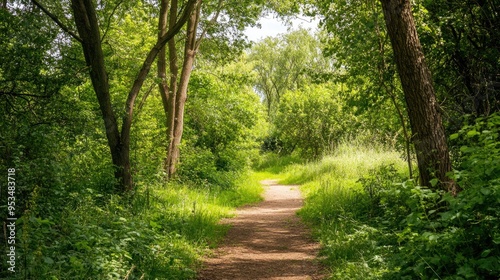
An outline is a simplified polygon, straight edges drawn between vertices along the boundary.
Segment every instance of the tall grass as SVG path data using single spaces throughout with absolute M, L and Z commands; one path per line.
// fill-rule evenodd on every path
M 330 279 L 497 279 L 500 274 L 500 237 L 499 222 L 500 188 L 499 171 L 500 145 L 498 141 L 500 117 L 494 115 L 488 119 L 482 118 L 476 119 L 474 124 L 466 126 L 451 138 L 456 141 L 455 148 L 461 152 L 455 156 L 457 164 L 451 176 L 463 190 L 455 196 L 444 191 L 417 185 L 414 180 L 407 179 L 406 164 L 397 153 L 378 148 L 344 144 L 334 153 L 317 162 L 288 165 L 284 170 L 282 183 L 301 184 L 306 197 L 304 206 L 299 213 L 313 228 L 316 236 L 322 244 L 322 254 L 331 271 Z
M 380 244 L 385 238 L 378 228 L 372 226 L 367 222 L 370 204 L 369 198 L 360 179 L 369 174 L 373 170 L 386 166 L 393 166 L 402 177 L 405 177 L 407 165 L 397 152 L 385 150 L 381 148 L 356 145 L 343 144 L 331 155 L 324 157 L 321 161 L 304 164 L 294 164 L 287 167 L 284 172 L 282 183 L 291 184 L 301 184 L 303 193 L 306 197 L 304 206 L 298 213 L 313 226 L 315 234 L 322 244 L 322 253 L 326 263 L 331 269 L 331 279 L 377 279 L 389 269 L 384 258 L 390 253 L 388 248 Z

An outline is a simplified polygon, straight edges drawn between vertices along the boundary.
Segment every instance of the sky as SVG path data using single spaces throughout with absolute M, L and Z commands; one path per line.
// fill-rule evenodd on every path
M 261 28 L 256 27 L 248 28 L 244 31 L 250 41 L 256 42 L 266 37 L 272 36 L 273 37 L 279 34 L 286 33 L 288 32 L 288 27 L 284 24 L 282 20 L 277 18 L 274 15 L 270 14 L 258 20 L 261 25 Z M 304 28 L 309 28 L 313 30 L 317 29 L 318 20 L 314 20 L 310 18 L 304 17 L 299 18 L 301 19 L 293 19 L 291 29 L 294 30 L 298 29 L 301 25 Z

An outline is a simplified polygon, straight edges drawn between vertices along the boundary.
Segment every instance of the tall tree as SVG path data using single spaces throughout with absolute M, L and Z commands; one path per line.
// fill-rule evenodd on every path
M 427 66 L 416 29 L 409 0 L 381 0 L 386 24 L 394 53 L 396 63 L 404 93 L 413 134 L 413 141 L 416 151 L 421 184 L 431 186 L 431 178 L 438 178 L 440 187 L 454 193 L 458 192 L 458 187 L 446 174 L 451 171 L 451 163 L 444 129 L 435 94 L 430 71 Z
M 115 171 L 115 176 L 122 191 L 132 190 L 133 185 L 130 162 L 130 135 L 135 101 L 154 61 L 157 55 L 163 47 L 175 34 L 179 32 L 190 16 L 193 8 L 199 0 L 189 0 L 186 4 L 182 14 L 168 31 L 163 36 L 159 37 L 155 45 L 151 48 L 128 93 L 122 118 L 121 129 L 112 106 L 108 76 L 105 63 L 105 57 L 102 46 L 101 30 L 93 0 L 71 0 L 71 8 L 78 35 L 74 33 L 39 3 L 35 0 L 31 1 L 38 6 L 64 30 L 81 43 L 86 62 L 89 68 L 89 73 L 93 88 L 96 94 L 104 123 L 107 138 Z

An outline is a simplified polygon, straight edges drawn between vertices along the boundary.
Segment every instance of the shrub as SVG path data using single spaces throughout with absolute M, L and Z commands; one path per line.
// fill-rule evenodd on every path
M 231 84 L 226 81 L 218 81 L 206 73 L 194 72 L 190 82 L 191 91 L 189 101 L 186 106 L 186 122 L 184 143 L 182 149 L 182 157 L 178 172 L 182 180 L 190 180 L 199 184 L 229 187 L 233 184 L 239 173 L 249 167 L 252 159 L 257 156 L 258 150 L 255 128 L 260 121 L 260 114 L 258 97 L 243 84 Z
M 290 153 L 296 149 L 300 150 L 302 155 L 309 158 L 317 158 L 330 149 L 342 138 L 345 130 L 345 124 L 350 115 L 342 111 L 342 106 L 337 93 L 328 87 L 328 85 L 315 85 L 299 90 L 286 92 L 280 101 L 277 114 L 274 123 L 279 140 L 278 142 L 284 151 Z
M 473 124 L 463 127 L 458 133 L 451 136 L 452 141 L 460 146 L 458 164 L 453 176 L 463 190 L 456 197 L 427 189 L 414 187 L 408 201 L 411 205 L 420 206 L 411 208 L 411 213 L 404 219 L 405 229 L 398 233 L 398 241 L 402 244 L 393 259 L 394 272 L 387 275 L 387 279 L 413 279 L 418 277 L 428 279 L 434 278 L 445 279 L 496 279 L 500 272 L 500 148 L 499 138 L 500 126 L 500 116 L 496 113 L 488 118 L 477 118 Z

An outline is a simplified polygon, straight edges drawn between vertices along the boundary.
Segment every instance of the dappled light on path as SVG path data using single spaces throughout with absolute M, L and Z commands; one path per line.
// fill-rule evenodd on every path
M 223 221 L 232 225 L 225 240 L 214 256 L 205 260 L 203 269 L 199 275 L 198 280 L 227 279 L 281 279 L 285 280 L 306 279 L 320 279 L 324 278 L 324 272 L 316 259 L 320 245 L 311 240 L 309 231 L 297 216 L 296 212 L 302 205 L 303 201 L 297 186 L 278 185 L 275 180 L 266 180 L 261 183 L 267 187 L 264 195 L 265 201 L 257 205 L 245 207 L 237 211 L 237 217 Z

